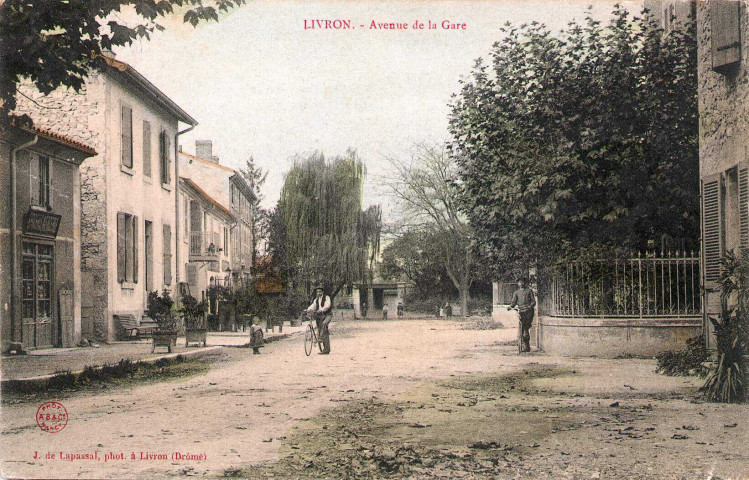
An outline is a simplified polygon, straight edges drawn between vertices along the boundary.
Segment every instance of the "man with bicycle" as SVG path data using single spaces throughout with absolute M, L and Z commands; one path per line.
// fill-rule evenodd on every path
M 518 308 L 522 333 L 521 332 L 522 344 L 521 352 L 530 352 L 530 335 L 529 331 L 531 327 L 534 317 L 534 310 L 536 302 L 532 289 L 528 287 L 528 282 L 526 278 L 520 278 L 518 281 L 518 289 L 514 292 L 511 303 L 508 308 L 509 310 L 517 306 Z
M 329 333 L 328 326 L 332 319 L 332 303 L 330 297 L 326 295 L 322 285 L 318 285 L 315 290 L 316 295 L 311 305 L 307 308 L 306 312 L 311 313 L 316 322 L 318 334 L 323 343 L 323 347 L 322 354 L 330 354 L 330 348 Z

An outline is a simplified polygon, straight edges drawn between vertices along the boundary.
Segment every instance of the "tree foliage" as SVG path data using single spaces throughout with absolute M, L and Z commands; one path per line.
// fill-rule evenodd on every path
M 595 246 L 641 249 L 648 240 L 668 236 L 695 242 L 698 237 L 698 138 L 695 22 L 666 34 L 646 17 L 634 17 L 617 5 L 606 28 L 588 14 L 584 24 L 572 23 L 557 36 L 537 22 L 517 27 L 507 24 L 502 30 L 504 38 L 493 46 L 491 66 L 479 60 L 453 103 L 450 121 L 452 139 L 448 148 L 461 167 L 457 183 L 461 191 L 461 205 L 475 231 L 480 249 L 501 274 L 574 255 Z
M 252 265 L 257 267 L 257 261 L 258 247 L 260 239 L 267 239 L 269 232 L 270 211 L 261 207 L 261 203 L 264 197 L 262 192 L 262 188 L 267 178 L 268 172 L 256 164 L 253 156 L 246 162 L 245 168 L 240 169 L 240 173 L 250 187 L 256 197 L 251 204 L 252 214 L 252 240 L 253 244 L 252 251 Z M 267 250 L 267 246 L 264 250 Z
M 437 249 L 438 253 L 437 258 L 456 288 L 460 292 L 462 311 L 466 312 L 471 284 L 476 277 L 479 266 L 472 251 L 472 232 L 464 214 L 459 209 L 458 191 L 453 183 L 458 173 L 456 160 L 447 154 L 444 146 L 421 144 L 415 146 L 410 158 L 404 159 L 393 157 L 387 158 L 392 173 L 384 182 L 389 194 L 396 200 L 401 216 L 401 227 L 402 231 L 417 230 L 413 235 L 425 235 L 430 243 L 430 249 Z M 411 236 L 409 240 L 418 240 L 419 236 Z
M 90 70 L 106 68 L 101 53 L 114 47 L 131 45 L 134 40 L 141 38 L 149 39 L 153 31 L 164 29 L 158 19 L 172 13 L 176 7 L 187 7 L 182 20 L 195 26 L 201 21 L 218 20 L 220 12 L 243 4 L 245 0 L 212 0 L 208 6 L 201 0 L 48 0 L 40 1 L 18 0 L 6 0 L 0 3 L 0 57 L 2 64 L 0 71 L 0 98 L 4 118 L 16 107 L 17 84 L 27 78 L 44 94 L 48 94 L 60 86 L 69 87 L 77 91 L 82 87 Z M 128 8 L 133 8 L 136 19 L 132 24 L 125 23 L 118 15 Z
M 283 260 L 289 266 L 293 280 L 299 286 L 309 286 L 315 283 L 323 283 L 332 296 L 336 295 L 343 285 L 364 280 L 378 252 L 381 226 L 381 212 L 379 206 L 372 206 L 362 212 L 362 192 L 364 177 L 364 166 L 354 151 L 349 150 L 345 156 L 327 160 L 322 153 L 315 153 L 306 158 L 299 158 L 286 176 L 278 206 L 278 214 L 284 223 L 277 233 L 285 238 Z

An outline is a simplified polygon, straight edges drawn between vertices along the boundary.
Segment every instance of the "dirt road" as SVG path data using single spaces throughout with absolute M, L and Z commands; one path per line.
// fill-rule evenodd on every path
M 635 359 L 608 360 L 563 358 L 537 354 L 516 356 L 512 330 L 465 330 L 461 321 L 341 322 L 333 327 L 332 354 L 304 356 L 301 336 L 270 344 L 259 357 L 244 349 L 229 349 L 204 375 L 132 388 L 66 396 L 3 406 L 0 445 L 3 477 L 92 478 L 159 478 L 198 475 L 248 477 L 352 477 L 639 478 L 749 478 L 747 406 L 706 404 L 693 399 L 701 380 L 653 375 L 654 361 Z M 60 400 L 70 414 L 66 428 L 53 434 L 42 431 L 34 421 L 38 405 L 47 400 Z

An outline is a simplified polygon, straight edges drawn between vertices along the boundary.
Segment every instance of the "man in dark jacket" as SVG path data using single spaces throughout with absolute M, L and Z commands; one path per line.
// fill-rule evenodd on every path
M 529 331 L 533 321 L 536 302 L 532 289 L 527 286 L 528 282 L 524 277 L 518 280 L 518 289 L 514 292 L 511 303 L 507 310 L 509 310 L 517 306 L 519 313 L 522 332 L 522 344 L 521 352 L 530 352 L 530 335 Z
M 324 286 L 318 285 L 315 290 L 316 297 L 306 311 L 313 314 L 317 325 L 318 333 L 323 344 L 323 349 L 322 354 L 330 354 L 329 325 L 332 319 L 332 305 L 331 298 L 325 294 Z

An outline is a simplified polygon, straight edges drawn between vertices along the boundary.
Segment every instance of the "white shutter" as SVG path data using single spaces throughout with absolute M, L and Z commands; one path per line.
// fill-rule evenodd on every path
M 704 179 L 702 183 L 702 215 L 704 248 L 703 252 L 705 272 L 704 276 L 707 283 L 717 283 L 720 277 L 721 261 L 723 250 L 723 227 L 722 180 L 718 174 Z

